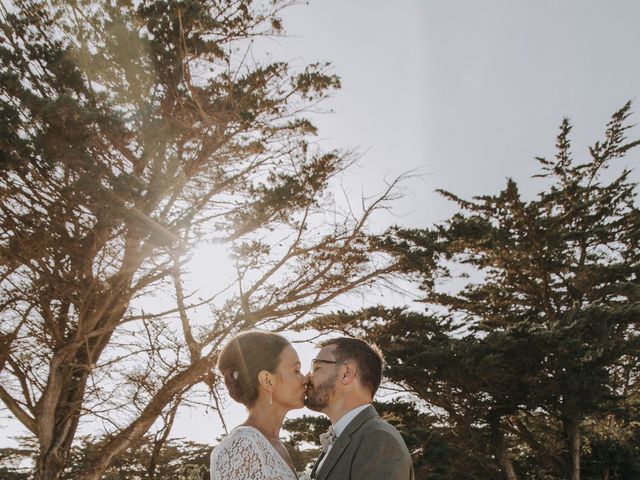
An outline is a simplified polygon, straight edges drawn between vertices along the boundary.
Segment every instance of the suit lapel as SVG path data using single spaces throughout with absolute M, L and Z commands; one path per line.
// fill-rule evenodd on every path
M 310 475 L 312 479 L 315 478 L 316 471 L 320 462 L 324 457 L 325 456 L 325 452 L 323 449 L 319 457 L 315 461 L 311 471 Z
M 334 442 L 325 460 L 320 469 L 316 472 L 318 480 L 325 480 L 352 440 L 353 436 L 366 421 L 377 416 L 377 413 L 373 406 L 369 406 L 357 415 L 348 425 L 338 438 Z M 316 469 L 320 459 L 319 459 L 314 466 L 313 473 Z
M 317 478 L 320 480 L 326 479 L 328 475 L 342 455 L 345 450 L 351 441 L 351 437 L 347 435 L 341 435 L 333 444 L 320 469 L 316 471 Z

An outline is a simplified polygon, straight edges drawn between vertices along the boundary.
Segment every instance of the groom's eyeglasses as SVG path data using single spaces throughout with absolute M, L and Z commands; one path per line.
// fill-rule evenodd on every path
M 345 363 L 346 362 L 332 361 L 334 360 L 317 359 L 313 359 L 311 362 L 311 371 L 315 371 L 316 367 L 318 363 L 325 363 L 330 364 L 341 365 Z

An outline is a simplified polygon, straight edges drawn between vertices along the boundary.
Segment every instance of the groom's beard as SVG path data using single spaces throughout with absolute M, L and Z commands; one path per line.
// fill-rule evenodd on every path
M 304 402 L 305 406 L 314 411 L 322 411 L 329 405 L 332 394 L 334 394 L 336 389 L 335 385 L 338 375 L 337 372 L 335 375 L 324 382 L 316 386 L 310 383 L 307 388 L 307 395 Z

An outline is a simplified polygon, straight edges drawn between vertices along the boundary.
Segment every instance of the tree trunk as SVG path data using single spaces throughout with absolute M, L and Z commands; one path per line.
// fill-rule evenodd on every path
M 609 480 L 610 474 L 610 468 L 609 466 L 605 466 L 603 470 L 602 476 L 602 480 Z
M 489 415 L 489 420 L 491 431 L 491 440 L 492 446 L 502 472 L 506 480 L 518 480 L 518 478 L 508 453 L 507 446 L 504 437 L 504 433 L 500 425 L 500 417 L 498 413 L 491 412 Z
M 37 460 L 33 480 L 56 480 L 60 479 L 66 465 L 66 458 L 64 458 L 57 452 L 45 452 L 40 454 Z
M 565 426 L 567 437 L 567 445 L 569 454 L 568 463 L 568 480 L 580 480 L 580 429 L 579 420 L 572 418 L 565 422 Z
M 88 377 L 88 369 L 69 365 L 73 362 L 53 361 L 49 379 L 56 377 L 56 381 L 50 381 L 49 384 L 57 387 L 47 391 L 38 407 L 38 414 L 36 418 L 38 438 L 40 450 L 36 463 L 34 475 L 34 480 L 56 480 L 60 478 L 65 468 L 78 425 L 82 403 L 83 395 Z M 75 357 L 79 365 L 84 365 L 81 358 Z
M 509 457 L 506 449 L 503 444 L 499 448 L 497 452 L 498 461 L 506 480 L 518 480 L 513 464 Z
M 114 329 L 108 329 L 104 334 L 80 341 L 82 331 L 78 330 L 67 342 L 60 347 L 51 360 L 47 386 L 37 405 L 36 425 L 40 450 L 34 474 L 34 480 L 56 480 L 60 478 L 65 468 L 79 422 L 87 382 L 93 365 L 110 340 Z M 94 315 L 104 324 L 122 317 L 131 297 L 119 298 L 108 296 Z

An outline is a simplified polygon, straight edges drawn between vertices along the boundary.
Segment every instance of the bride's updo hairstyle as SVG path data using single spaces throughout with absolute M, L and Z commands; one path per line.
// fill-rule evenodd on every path
M 259 391 L 258 375 L 260 371 L 265 370 L 275 374 L 281 352 L 290 344 L 288 340 L 278 334 L 255 331 L 241 333 L 232 338 L 222 350 L 218 358 L 217 367 L 224 377 L 225 384 L 232 399 L 248 407 L 252 407 L 257 400 Z

